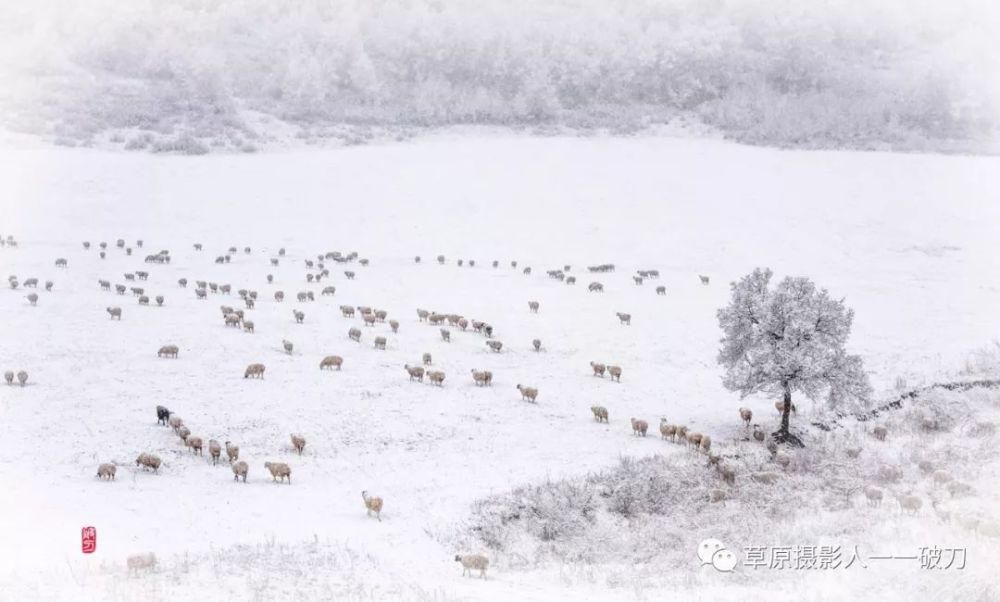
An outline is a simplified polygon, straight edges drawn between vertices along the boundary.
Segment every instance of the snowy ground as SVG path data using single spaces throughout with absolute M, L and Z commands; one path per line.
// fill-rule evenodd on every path
M 613 465 L 620 456 L 681 453 L 657 441 L 630 437 L 627 417 L 671 417 L 707 433 L 731 433 L 740 401 L 720 386 L 715 311 L 726 301 L 729 282 L 756 266 L 814 278 L 857 311 L 851 347 L 863 355 L 879 395 L 888 395 L 901 377 L 911 386 L 955 376 L 972 350 L 989 344 L 1000 326 L 1000 261 L 994 253 L 1000 219 L 997 158 L 866 153 L 786 152 L 681 138 L 534 138 L 463 133 L 406 143 L 324 151 L 188 158 L 49 149 L 4 150 L 0 195 L 1 234 L 17 236 L 21 247 L 0 249 L 0 274 L 55 281 L 32 308 L 23 289 L 0 291 L 0 370 L 28 370 L 28 387 L 0 388 L 0 473 L 12 494 L 0 500 L 0 528 L 6 536 L 0 579 L 26 597 L 130 599 L 209 591 L 239 598 L 303 595 L 363 598 L 544 599 L 589 595 L 623 599 L 647 592 L 571 576 L 496 566 L 488 583 L 461 579 L 449 536 L 475 500 L 528 483 L 579 475 Z M 179 413 L 197 436 L 237 442 L 251 467 L 248 484 L 233 484 L 230 470 L 191 456 L 154 417 L 157 403 Z M 181 276 L 260 291 L 253 335 L 224 327 L 218 305 L 239 305 L 238 298 L 211 294 L 206 302 L 176 284 Z M 416 318 L 416 307 L 461 314 L 493 323 L 504 352 L 491 354 L 480 334 L 453 331 L 451 344 Z M 303 260 L 331 250 L 357 251 L 371 262 L 350 282 L 332 262 L 330 281 L 307 285 Z M 124 284 L 123 272 L 148 269 L 147 294 L 166 296 L 165 307 L 140 307 L 133 298 L 99 290 L 98 278 Z M 339 304 L 381 307 L 401 323 L 399 334 L 340 316 Z M 404 368 L 427 350 L 447 376 L 443 389 L 408 381 Z M 164 563 L 158 575 L 131 581 L 123 574 L 126 555 L 154 550 Z M 262 465 L 267 460 L 288 461 L 294 470 L 292 486 L 272 484 Z M 624 370 L 621 384 L 590 377 L 589 360 L 620 364 Z M 155 451 L 165 462 L 158 476 L 135 471 L 131 462 L 140 451 Z M 382 523 L 365 516 L 360 490 L 374 490 L 386 500 Z M 83 558 L 78 533 L 87 524 L 98 527 L 99 552 Z M 544 271 L 569 264 L 580 282 L 572 287 L 547 278 Z M 771 399 L 746 400 L 765 425 L 776 419 Z M 94 479 L 98 463 L 120 462 L 117 483 Z M 493 388 L 476 388 L 468 373 L 475 367 L 494 371 Z M 345 356 L 343 372 L 320 372 L 318 362 L 328 353 Z M 587 409 L 595 403 L 609 407 L 610 425 L 595 425 Z M 116 238 L 146 241 L 130 258 L 112 246 Z M 171 265 L 144 265 L 143 255 L 169 248 Z M 633 269 L 659 269 L 662 278 L 634 286 Z M 517 383 L 539 387 L 538 405 L 521 402 Z M 179 360 L 157 359 L 156 349 L 167 342 L 180 346 Z M 264 381 L 242 379 L 250 362 L 267 364 Z M 81 247 L 84 240 L 111 244 L 106 260 Z M 289 449 L 292 431 L 309 440 L 303 457 Z M 613 274 L 587 275 L 584 265 L 617 263 Z M 231 245 L 242 249 L 227 265 L 212 262 Z M 315 290 L 316 302 L 296 303 L 296 291 Z M 122 306 L 123 321 L 109 321 L 104 307 Z M 386 352 L 371 348 L 375 335 L 389 336 Z M 615 311 L 631 312 L 632 327 L 619 326 Z M 363 328 L 360 345 L 346 339 L 351 326 Z M 277 268 L 268 265 L 280 246 L 289 251 Z M 605 283 L 604 295 L 585 291 L 592 279 Z M 296 343 L 292 356 L 281 352 L 282 338 Z M 294 323 L 292 308 L 306 312 L 305 324 Z M 330 283 L 338 288 L 333 298 L 318 295 Z M 455 266 L 458 258 L 476 260 L 475 268 Z M 528 300 L 540 301 L 540 313 L 528 313 Z M 530 350 L 532 338 L 543 340 L 542 353 Z M 54 268 L 56 257 L 68 259 L 68 270 Z M 274 290 L 285 290 L 286 302 L 273 302 Z

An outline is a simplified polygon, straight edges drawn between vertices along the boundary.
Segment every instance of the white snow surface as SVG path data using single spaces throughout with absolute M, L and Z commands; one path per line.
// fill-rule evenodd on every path
M 332 599 L 657 599 L 658 593 L 592 583 L 569 569 L 507 570 L 498 562 L 486 582 L 462 578 L 455 556 L 449 537 L 475 500 L 528 483 L 580 475 L 612 466 L 621 456 L 681 453 L 654 438 L 632 438 L 627 419 L 669 417 L 707 433 L 732 431 L 740 404 L 750 406 L 765 425 L 776 420 L 771 398 L 741 400 L 720 385 L 716 312 L 727 300 L 729 283 L 756 266 L 770 266 L 778 275 L 808 275 L 857 312 L 850 350 L 862 354 L 879 397 L 890 397 L 900 377 L 911 387 L 956 375 L 971 351 L 990 343 L 999 327 L 1000 158 L 773 150 L 714 141 L 657 137 L 542 138 L 465 132 L 427 137 L 414 142 L 325 150 L 185 157 L 42 148 L 0 150 L 0 233 L 17 237 L 19 248 L 0 248 L 0 275 L 55 281 L 32 307 L 23 288 L 0 290 L 0 370 L 28 370 L 27 387 L 0 385 L 0 475 L 8 492 L 0 500 L 0 585 L 24 599 L 158 599 L 181 592 L 244 599 L 304 596 Z M 250 465 L 248 484 L 234 483 L 229 468 L 192 455 L 155 417 L 156 404 L 168 406 L 201 438 L 234 441 Z M 438 328 L 417 321 L 416 308 L 457 313 L 491 323 L 504 351 L 492 354 L 481 335 L 452 327 L 452 343 L 442 342 Z M 165 295 L 163 308 L 99 289 L 98 278 L 124 284 L 123 272 L 148 269 L 147 295 Z M 219 305 L 242 307 L 237 288 L 259 290 L 254 335 L 224 326 Z M 737 595 L 740 586 L 687 567 L 667 567 L 707 600 Z M 371 265 L 327 263 L 331 280 L 309 285 L 304 261 L 331 250 L 358 251 Z M 339 304 L 381 307 L 401 323 L 399 334 L 340 315 Z M 425 350 L 448 376 L 442 388 L 409 381 L 402 365 L 418 363 Z M 124 569 L 128 554 L 155 551 L 162 567 L 153 575 L 130 579 Z M 235 294 L 195 299 L 194 280 L 232 284 Z M 621 384 L 590 376 L 591 359 L 623 366 Z M 133 459 L 142 451 L 157 453 L 165 462 L 157 475 L 136 470 Z M 385 498 L 382 522 L 364 515 L 363 488 Z M 289 462 L 292 485 L 272 484 L 263 462 Z M 79 530 L 90 524 L 98 529 L 98 553 L 80 555 Z M 832 576 L 814 577 L 804 599 L 820 599 L 838 583 Z M 94 478 L 99 462 L 119 462 L 116 483 Z M 568 264 L 579 281 L 571 287 L 544 275 Z M 330 353 L 346 358 L 341 372 L 319 371 L 319 360 Z M 474 387 L 469 370 L 492 369 L 493 387 Z M 637 269 L 659 269 L 661 277 L 636 287 L 630 275 Z M 587 409 L 597 403 L 610 409 L 610 425 L 596 425 Z M 520 401 L 518 382 L 541 389 L 537 405 Z M 170 265 L 143 264 L 144 255 L 169 248 Z M 268 366 L 263 381 L 242 378 L 252 361 Z M 146 242 L 129 257 L 113 246 L 116 239 Z M 180 346 L 179 359 L 159 359 L 155 351 L 168 342 Z M 798 399 L 802 424 L 823 410 Z M 615 262 L 615 273 L 588 274 L 585 265 Z M 301 458 L 290 447 L 291 432 L 308 439 Z M 240 248 L 227 265 L 213 263 L 230 245 Z M 122 306 L 122 321 L 109 321 L 105 306 Z M 316 302 L 297 303 L 296 291 L 314 290 Z M 615 311 L 632 313 L 632 326 L 619 326 Z M 375 335 L 388 336 L 387 351 L 372 349 Z M 364 331 L 360 345 L 347 339 L 352 325 Z M 268 263 L 280 246 L 288 250 L 277 268 Z M 603 295 L 586 292 L 595 279 L 606 285 Z M 107 260 L 98 259 L 98 241 L 109 242 Z M 282 338 L 296 344 L 291 356 L 281 351 Z M 295 324 L 292 308 L 306 312 L 305 324 Z M 338 289 L 332 298 L 318 294 L 328 284 Z M 528 312 L 528 300 L 541 302 L 538 315 Z

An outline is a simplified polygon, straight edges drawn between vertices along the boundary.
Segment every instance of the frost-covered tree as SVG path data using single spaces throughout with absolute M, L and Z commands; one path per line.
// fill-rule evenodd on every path
M 802 443 L 788 431 L 793 392 L 800 392 L 814 400 L 825 392 L 830 406 L 837 407 L 851 401 L 866 401 L 871 391 L 861 358 L 847 353 L 845 347 L 853 321 L 853 311 L 846 308 L 842 300 L 832 299 L 826 289 L 817 289 L 813 282 L 803 277 L 787 277 L 773 288 L 769 288 L 772 271 L 759 268 L 731 285 L 732 297 L 729 305 L 719 310 L 717 315 L 724 335 L 718 361 L 727 371 L 722 383 L 730 390 L 739 392 L 743 397 L 758 393 L 780 395 L 785 402 L 780 429 L 772 435 L 780 442 Z

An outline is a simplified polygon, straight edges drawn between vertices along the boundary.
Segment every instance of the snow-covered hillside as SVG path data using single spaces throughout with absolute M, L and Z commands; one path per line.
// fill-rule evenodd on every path
M 614 467 L 621 457 L 663 454 L 673 463 L 688 457 L 677 445 L 632 436 L 627 418 L 669 416 L 710 434 L 722 448 L 740 436 L 736 407 L 748 404 L 766 426 L 777 420 L 771 398 L 740 400 L 720 385 L 716 310 L 728 300 L 728 283 L 758 265 L 782 275 L 808 275 L 857 312 L 851 348 L 862 355 L 880 399 L 907 388 L 959 377 L 972 350 L 989 344 L 1000 326 L 1000 272 L 995 250 L 1000 221 L 996 158 L 833 152 L 787 152 L 682 138 L 540 138 L 461 132 L 404 143 L 322 151 L 191 158 L 52 149 L 0 150 L 0 234 L 14 234 L 20 246 L 0 248 L 0 274 L 55 282 L 32 307 L 23 288 L 0 290 L 0 370 L 27 370 L 27 387 L 0 385 L 0 473 L 10 492 L 0 500 L 0 527 L 5 535 L 0 582 L 25 597 L 151 599 L 188 592 L 267 599 L 300 594 L 335 598 L 548 599 L 556 597 L 656 598 L 655 592 L 628 585 L 632 568 L 622 566 L 617 582 L 589 578 L 580 566 L 519 568 L 512 559 L 498 558 L 487 582 L 461 579 L 456 535 L 477 501 L 521 486 L 573 478 Z M 228 465 L 215 466 L 185 450 L 170 429 L 156 424 L 157 403 L 180 414 L 196 436 L 237 442 L 251 469 L 247 485 L 234 483 Z M 224 326 L 219 305 L 243 306 L 236 294 L 195 297 L 195 279 L 259 291 L 252 334 Z M 480 334 L 451 327 L 451 343 L 417 317 L 417 307 L 489 321 L 504 350 L 493 354 Z M 703 585 L 720 598 L 740 591 L 685 566 L 646 566 L 645 570 L 669 574 L 685 589 Z M 307 284 L 305 260 L 330 251 L 357 251 L 370 265 L 328 263 L 330 280 Z M 339 305 L 380 307 L 400 323 L 399 333 L 340 315 Z M 417 363 L 426 351 L 447 375 L 443 388 L 409 381 L 403 365 Z M 124 558 L 148 550 L 161 558 L 161 572 L 137 579 L 125 575 Z M 98 278 L 165 296 L 163 308 L 100 289 Z M 382 522 L 366 516 L 360 493 L 364 488 L 386 499 Z M 157 453 L 165 462 L 156 476 L 136 469 L 133 458 L 142 450 Z M 98 528 L 99 552 L 86 558 L 78 552 L 81 526 Z M 590 376 L 591 360 L 622 365 L 621 383 Z M 806 515 L 793 533 L 831 535 L 838 527 Z M 265 460 L 291 464 L 292 485 L 272 484 Z M 977 483 L 971 456 L 953 469 L 989 497 L 998 493 Z M 901 460 L 917 444 L 909 437 L 878 453 Z M 977 397 L 977 419 L 995 421 L 995 398 Z M 822 417 L 822 409 L 799 399 L 798 424 Z M 98 463 L 119 462 L 115 483 L 94 478 Z M 330 353 L 345 357 L 343 371 L 319 371 L 319 360 Z M 569 286 L 544 274 L 567 265 L 579 282 Z M 493 370 L 493 387 L 474 387 L 471 369 Z M 264 380 L 243 379 L 244 368 L 254 361 L 268 366 Z M 636 269 L 658 269 L 661 276 L 637 287 L 631 278 Z M 522 402 L 517 383 L 539 387 L 538 404 Z M 113 245 L 117 238 L 145 241 L 130 257 Z M 169 265 L 143 264 L 144 255 L 168 248 Z M 607 406 L 610 424 L 594 423 L 589 406 Z M 301 458 L 290 447 L 291 432 L 308 439 Z M 158 347 L 178 344 L 179 359 L 157 358 Z M 588 274 L 585 265 L 616 263 L 614 273 Z M 124 273 L 148 269 L 147 282 L 126 284 Z M 213 262 L 231 246 L 240 249 L 227 264 Z M 863 520 L 902 520 L 887 509 Z M 619 326 L 616 311 L 632 313 L 632 326 Z M 315 302 L 295 302 L 298 291 L 314 291 Z M 109 320 L 107 306 L 121 306 L 122 321 Z M 988 457 L 982 474 L 996 474 L 996 457 Z M 351 326 L 363 330 L 360 344 L 347 339 Z M 374 336 L 388 337 L 386 351 L 373 349 Z M 586 291 L 595 279 L 606 286 L 603 295 Z M 98 258 L 98 242 L 108 241 L 107 259 Z M 305 311 L 304 324 L 295 324 L 292 309 Z M 970 537 L 937 529 L 932 536 Z

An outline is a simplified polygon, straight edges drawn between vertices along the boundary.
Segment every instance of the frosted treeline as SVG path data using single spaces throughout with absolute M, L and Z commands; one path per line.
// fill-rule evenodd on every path
M 214 147 L 250 150 L 286 134 L 307 141 L 329 138 L 357 140 L 376 135 L 405 135 L 423 128 L 461 124 L 630 132 L 676 119 L 706 124 L 737 140 L 782 146 L 940 148 L 984 140 L 995 125 L 996 94 L 991 30 L 974 9 L 988 4 L 961 1 L 938 6 L 910 2 L 678 0 L 176 0 L 58 2 L 0 7 L 2 102 L 4 124 L 10 129 L 43 134 L 67 144 L 115 143 L 125 147 L 202 152 Z

